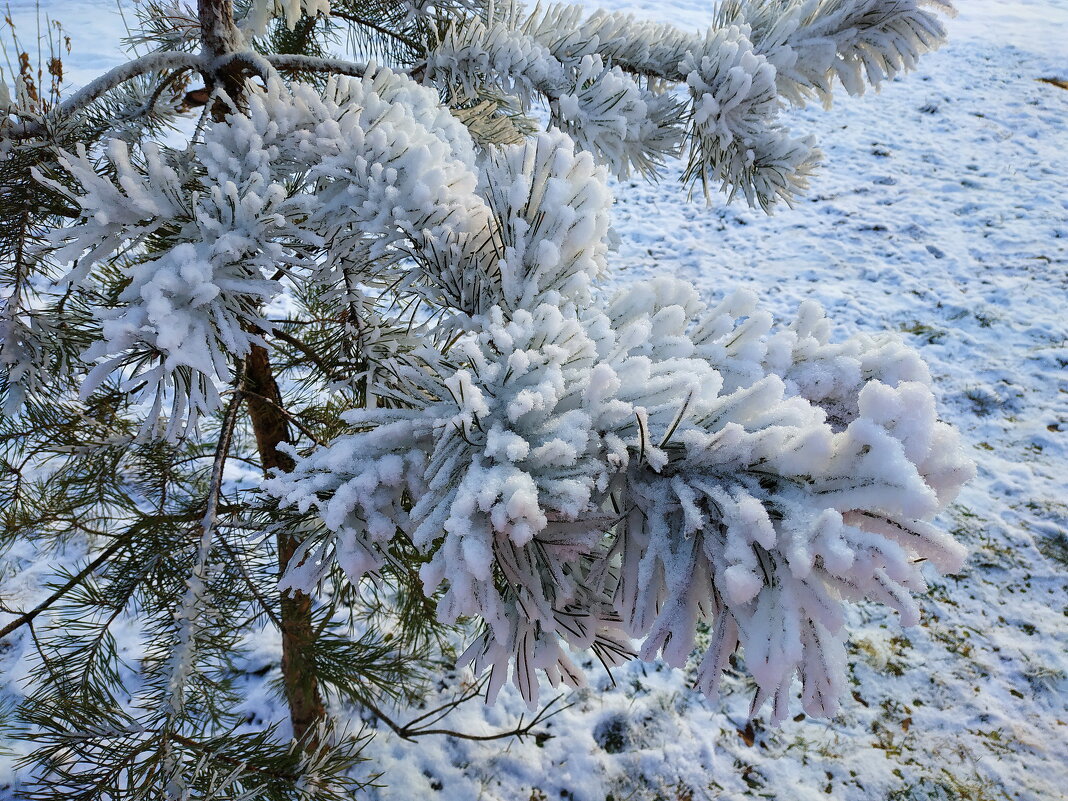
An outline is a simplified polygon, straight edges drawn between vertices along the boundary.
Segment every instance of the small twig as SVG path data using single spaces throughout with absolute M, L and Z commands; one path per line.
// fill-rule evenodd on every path
M 561 694 L 548 703 L 526 724 L 522 723 L 522 718 L 517 726 L 512 730 L 483 735 L 477 735 L 445 729 L 421 729 L 410 733 L 411 737 L 434 735 L 445 735 L 473 741 L 489 741 L 514 737 L 520 739 L 531 734 L 532 730 L 540 723 L 564 711 L 574 705 L 574 703 L 566 704 L 553 709 L 564 696 Z
M 318 437 L 290 412 L 272 399 L 259 393 L 253 392 L 249 390 L 244 390 L 244 394 L 250 397 L 254 397 L 269 404 L 277 409 L 296 427 L 315 444 L 321 446 L 326 445 Z
M 169 691 L 167 730 L 172 732 L 185 705 L 185 690 L 189 679 L 186 667 L 195 653 L 201 630 L 197 615 L 206 587 L 206 581 L 222 491 L 225 468 L 240 408 L 244 398 L 241 388 L 244 378 L 243 362 L 238 365 L 234 381 L 235 391 L 227 406 L 216 446 L 204 513 L 200 525 L 200 534 L 196 557 L 187 586 L 187 590 L 174 618 L 179 621 L 189 621 L 188 625 L 181 628 L 177 643 L 172 651 L 173 666 L 167 686 Z M 173 768 L 168 750 L 164 749 L 169 770 Z
M 223 474 L 238 416 L 238 411 L 246 393 L 241 387 L 244 379 L 244 368 L 239 365 L 234 381 L 235 391 L 226 410 L 213 462 L 210 487 L 205 513 L 202 520 L 203 536 L 209 540 L 217 517 L 222 488 Z
M 488 676 L 477 682 L 474 686 L 463 693 L 457 698 L 438 707 L 434 708 L 415 718 L 406 724 L 407 729 L 413 728 L 431 718 L 434 718 L 434 722 L 440 718 L 439 713 L 446 712 L 475 697 L 481 694 L 483 688 L 488 680 Z
M 31 623 L 35 618 L 63 596 L 122 548 L 124 542 L 116 541 L 101 553 L 84 568 L 45 600 L 33 609 L 25 613 L 0 629 L 0 640 L 12 632 L 24 625 Z
M 265 84 L 273 77 L 277 77 L 277 72 L 269 58 L 253 51 L 240 51 L 223 55 L 212 64 L 214 71 L 218 72 L 228 67 L 232 64 L 242 64 L 254 72 Z
M 244 581 L 258 603 L 269 618 L 280 630 L 283 624 L 280 619 L 262 595 L 246 569 L 244 564 L 238 554 L 235 553 L 224 537 L 220 536 L 220 543 L 223 549 L 230 558 L 238 567 Z
M 190 67 L 183 67 L 172 72 L 157 86 L 148 100 L 139 108 L 124 117 L 127 119 L 136 119 L 149 114 L 153 111 L 162 94 L 182 75 L 190 69 Z
M 347 12 L 336 10 L 332 10 L 330 16 L 334 18 L 341 19 L 356 25 L 367 27 L 379 33 L 390 37 L 406 45 L 416 52 L 424 48 L 417 42 L 397 32 L 379 25 L 371 21 Z
M 515 737 L 519 739 L 529 735 L 537 725 L 569 708 L 574 703 L 561 706 L 556 705 L 565 696 L 561 694 L 549 702 L 528 722 L 524 723 L 522 717 L 513 729 L 480 735 L 450 729 L 422 728 L 418 727 L 418 723 L 432 717 L 434 722 L 441 719 L 447 712 L 477 695 L 481 686 L 480 682 L 473 695 L 469 690 L 458 698 L 432 710 L 402 725 L 395 721 L 368 699 L 362 699 L 361 704 L 379 720 L 400 737 L 406 740 L 413 740 L 418 737 L 437 735 L 443 735 L 471 741 L 490 741 Z
M 341 383 L 346 383 L 348 379 L 333 372 L 330 367 L 326 364 L 315 350 L 305 342 L 277 328 L 271 330 L 271 334 L 279 339 L 304 353 L 322 372 L 332 380 Z

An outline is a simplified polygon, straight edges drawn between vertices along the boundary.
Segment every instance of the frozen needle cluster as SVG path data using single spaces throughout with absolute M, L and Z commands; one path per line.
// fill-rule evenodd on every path
M 295 472 L 269 482 L 269 491 L 300 508 L 315 510 L 336 537 L 289 574 L 294 586 L 311 587 L 333 557 L 355 582 L 382 564 L 384 548 L 399 532 L 431 558 L 421 573 L 427 593 L 443 586 L 438 612 L 445 621 L 471 616 L 486 622 L 483 633 L 464 655 L 478 669 L 492 667 L 491 697 L 509 676 L 532 703 L 538 694 L 535 670 L 574 686 L 583 678 L 564 648 L 593 649 L 607 666 L 626 657 L 631 637 L 641 640 L 640 656 L 682 665 L 694 649 L 697 623 L 710 622 L 713 634 L 700 668 L 700 687 L 711 695 L 730 655 L 740 643 L 760 690 L 756 704 L 773 695 L 777 720 L 786 714 L 791 678 L 800 673 L 806 712 L 823 716 L 835 712 L 843 675 L 842 601 L 870 598 L 894 607 L 907 625 L 919 620 L 910 592 L 925 589 L 919 565 L 926 560 L 945 572 L 958 569 L 964 550 L 929 522 L 972 474 L 954 431 L 937 420 L 926 369 L 914 353 L 895 341 L 858 337 L 833 345 L 819 308 L 806 304 L 792 324 L 779 329 L 743 294 L 708 309 L 686 283 L 665 279 L 629 288 L 607 302 L 578 306 L 565 297 L 512 312 L 493 306 L 451 347 L 408 408 L 351 412 L 346 421 L 355 429 L 300 462 Z

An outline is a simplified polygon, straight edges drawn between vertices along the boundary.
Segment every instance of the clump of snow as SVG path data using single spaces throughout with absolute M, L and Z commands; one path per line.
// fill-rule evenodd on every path
M 843 690 L 842 598 L 879 600 L 914 624 L 917 612 L 908 592 L 926 588 L 917 563 L 927 559 L 946 572 L 959 568 L 964 550 L 927 521 L 950 501 L 973 471 L 952 429 L 937 420 L 928 380 L 901 380 L 899 364 L 918 362 L 904 345 L 863 338 L 837 346 L 826 344 L 827 323 L 811 303 L 794 326 L 772 334 L 766 317 L 737 300 L 707 310 L 689 284 L 659 278 L 579 306 L 565 290 L 554 290 L 555 304 L 489 309 L 451 346 L 413 409 L 353 413 L 349 421 L 359 427 L 265 484 L 282 502 L 319 510 L 353 583 L 377 566 L 398 525 L 431 559 L 421 572 L 427 593 L 444 584 L 438 615 L 447 622 L 474 616 L 486 630 L 460 661 L 491 669 L 491 699 L 509 674 L 530 704 L 539 696 L 533 669 L 543 668 L 551 683 L 583 684 L 583 677 L 561 646 L 619 655 L 629 638 L 641 638 L 640 656 L 682 666 L 694 648 L 698 621 L 710 621 L 714 633 L 698 678 L 705 693 L 714 695 L 729 656 L 740 642 L 760 688 L 753 709 L 774 695 L 776 720 L 784 719 L 794 672 L 802 676 L 806 711 L 833 715 Z M 831 425 L 824 410 L 768 369 L 769 350 L 795 374 L 806 377 L 816 362 L 830 378 L 817 394 L 855 412 Z M 320 554 L 291 571 L 288 584 L 310 590 L 329 564 Z M 513 148 L 516 154 L 538 149 L 541 143 Z M 731 307 L 747 316 L 744 322 L 725 313 Z M 796 348 L 799 329 L 812 341 Z M 406 493 L 415 500 L 410 512 L 403 510 Z
M 125 387 L 135 389 L 154 403 L 146 425 L 154 425 L 166 399 L 170 401 L 166 434 L 174 436 L 220 405 L 218 384 L 231 381 L 228 356 L 244 356 L 270 327 L 260 309 L 281 292 L 280 271 L 308 267 L 299 246 L 329 244 L 327 257 L 317 269 L 317 280 L 337 284 L 345 264 L 384 261 L 399 240 L 417 236 L 429 250 L 455 236 L 454 216 L 477 228 L 486 211 L 474 194 L 473 146 L 464 127 L 441 108 L 434 93 L 382 68 L 363 79 L 332 78 L 324 92 L 298 84 L 290 90 L 273 81 L 265 90 L 249 92 L 247 113 L 228 115 L 226 122 L 210 126 L 194 149 L 204 174 L 192 174 L 175 155 L 170 164 L 151 143 L 141 147 L 136 164 L 124 142 L 112 140 L 107 154 L 117 174 L 115 182 L 98 174 L 86 153 L 64 154 L 60 161 L 80 187 L 80 194 L 48 181 L 83 208 L 79 224 L 55 231 L 58 257 L 79 263 L 66 279 L 78 285 L 93 280 L 92 269 L 101 259 L 141 244 L 163 226 L 179 227 L 176 244 L 161 252 L 141 254 L 130 267 L 130 281 L 112 308 L 100 309 L 101 337 L 83 356 L 100 360 L 82 388 L 87 394 L 112 374 L 123 373 Z

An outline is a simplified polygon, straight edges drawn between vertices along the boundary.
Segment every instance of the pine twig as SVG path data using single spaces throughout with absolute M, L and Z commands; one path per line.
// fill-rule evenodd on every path
M 220 537 L 220 543 L 223 549 L 237 566 L 246 585 L 261 608 L 275 626 L 281 629 L 282 621 L 263 596 L 252 579 L 239 555 L 235 553 L 225 538 Z
M 136 119 L 151 114 L 163 93 L 181 77 L 186 72 L 192 67 L 184 67 L 173 71 L 158 85 L 149 98 L 141 107 L 135 110 L 125 117 L 127 119 Z
M 124 544 L 121 540 L 115 542 L 103 551 L 84 568 L 37 606 L 23 614 L 0 629 L 0 640 L 24 625 L 31 623 L 34 619 L 81 582 L 122 548 Z
M 199 69 L 202 65 L 201 56 L 183 52 L 158 52 L 138 58 L 116 67 L 85 86 L 57 107 L 41 122 L 22 121 L 5 129 L 5 136 L 13 138 L 29 138 L 44 135 L 50 122 L 59 122 L 85 107 L 109 91 L 130 80 L 148 72 L 185 69 Z
M 272 67 L 279 71 L 308 72 L 323 72 L 361 77 L 367 74 L 369 65 L 338 59 L 330 59 L 292 54 L 270 54 L 263 57 Z
M 298 429 L 302 433 L 310 439 L 317 445 L 322 446 L 325 444 L 290 412 L 279 404 L 274 400 L 264 395 L 249 390 L 245 390 L 245 394 L 273 407 Z
M 242 388 L 244 381 L 244 364 L 239 364 L 234 382 L 235 389 L 225 413 L 213 462 L 208 500 L 202 523 L 204 536 L 209 539 L 218 515 L 223 479 L 223 475 L 238 417 L 238 412 L 246 394 Z
M 360 703 L 379 720 L 402 739 L 409 740 L 424 736 L 441 735 L 472 741 L 491 741 L 515 737 L 521 741 L 523 737 L 530 736 L 534 728 L 541 723 L 571 707 L 574 703 L 556 706 L 564 696 L 560 694 L 543 706 L 529 722 L 524 723 L 522 715 L 516 726 L 511 729 L 487 734 L 476 734 L 443 728 L 428 728 L 454 708 L 480 694 L 483 682 L 480 682 L 473 690 L 466 692 L 456 699 L 433 709 L 403 724 L 399 724 L 389 716 L 369 699 L 361 699 Z M 430 723 L 420 728 L 420 723 L 429 719 Z
M 275 327 L 271 332 L 272 335 L 293 347 L 299 350 L 306 356 L 328 377 L 333 381 L 345 384 L 346 378 L 337 374 L 326 364 L 318 353 L 309 345 L 303 341 Z
M 406 45 L 414 51 L 422 50 L 422 46 L 414 40 L 395 31 L 391 30 L 372 21 L 342 10 L 332 10 L 330 16 L 334 18 L 341 19 L 352 24 L 369 28 L 382 35 L 387 36 Z

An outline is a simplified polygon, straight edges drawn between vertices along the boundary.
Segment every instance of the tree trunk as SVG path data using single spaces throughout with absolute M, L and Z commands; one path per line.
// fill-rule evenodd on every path
M 302 740 L 312 726 L 325 717 L 325 709 L 318 683 L 314 655 L 316 634 L 312 622 L 311 598 L 303 592 L 281 594 L 282 675 L 294 736 Z M 263 470 L 291 471 L 294 466 L 293 458 L 279 449 L 280 444 L 291 442 L 290 430 L 267 351 L 254 345 L 246 361 L 245 376 L 248 408 Z M 204 51 L 216 60 L 242 48 L 242 37 L 234 22 L 232 0 L 198 0 L 198 10 Z M 224 66 L 204 75 L 208 90 L 220 87 L 233 103 L 240 106 L 244 89 L 244 79 L 239 65 Z M 297 539 L 284 532 L 278 532 L 277 539 L 279 574 L 285 570 L 298 545 Z M 220 121 L 229 109 L 224 102 L 216 102 L 212 109 L 213 118 Z M 304 746 L 314 748 L 318 744 L 313 737 Z
M 281 594 L 282 662 L 281 667 L 294 735 L 302 739 L 310 727 L 325 716 L 325 710 L 319 689 L 314 658 L 315 634 L 312 622 L 310 596 L 295 591 Z M 281 406 L 281 397 L 273 375 L 267 352 L 259 346 L 254 346 L 246 361 L 246 383 L 248 408 L 264 471 L 276 469 L 288 472 L 294 468 L 293 458 L 278 449 L 281 443 L 290 441 L 290 430 Z M 286 532 L 280 531 L 277 536 L 279 571 L 284 571 L 299 543 Z M 314 747 L 315 743 L 309 742 L 308 747 Z

